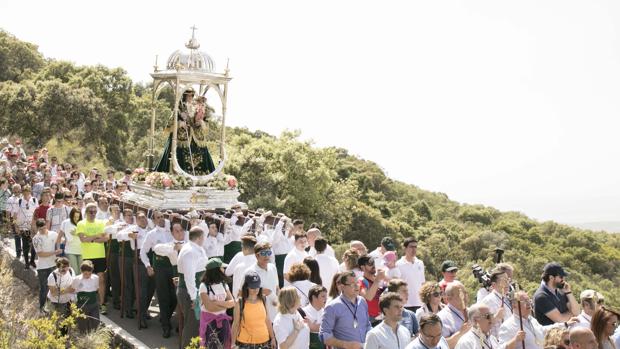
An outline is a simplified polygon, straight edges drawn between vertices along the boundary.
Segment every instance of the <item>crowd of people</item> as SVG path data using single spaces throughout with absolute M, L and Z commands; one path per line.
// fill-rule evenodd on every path
M 479 289 L 476 301 L 469 301 L 468 291 L 457 278 L 458 264 L 447 259 L 441 266 L 442 280 L 426 281 L 424 262 L 417 257 L 418 240 L 410 236 L 398 245 L 391 237 L 384 237 L 376 249 L 369 252 L 362 241 L 351 241 L 339 261 L 316 223 L 306 229 L 304 221 L 278 214 L 277 224 L 266 224 L 273 213 L 262 211 L 238 225 L 245 213 L 236 205 L 228 219 L 221 218 L 221 224 L 208 224 L 197 215 L 188 214 L 189 227 L 170 219 L 176 215 L 154 210 L 144 211 L 124 208 L 117 203 L 125 191 L 131 190 L 131 169 L 119 175 L 113 170 L 107 170 L 104 175 L 94 167 L 85 174 L 74 164 L 62 164 L 45 149 L 36 150 L 29 156 L 17 139 L 13 147 L 5 138 L 0 146 L 0 213 L 5 231 L 13 236 L 17 259 L 23 259 L 25 268 L 36 269 L 40 288 L 38 303 L 42 315 L 54 311 L 66 316 L 74 303 L 86 316 L 78 319 L 79 331 L 88 332 L 98 327 L 100 314 L 118 310 L 123 317 L 136 318 L 139 328 L 149 327 L 151 301 L 157 296 L 162 337 L 168 338 L 176 331 L 172 319 L 176 313 L 181 348 L 185 348 L 195 336 L 208 348 L 287 348 L 492 349 L 584 348 L 620 349 L 620 336 L 616 330 L 620 313 L 605 305 L 603 296 L 595 290 L 583 290 L 577 298 L 567 280 L 568 274 L 559 263 L 549 262 L 542 271 L 540 287 L 533 295 L 517 288 L 512 279 L 515 271 L 509 263 L 499 263 L 490 273 L 490 286 Z

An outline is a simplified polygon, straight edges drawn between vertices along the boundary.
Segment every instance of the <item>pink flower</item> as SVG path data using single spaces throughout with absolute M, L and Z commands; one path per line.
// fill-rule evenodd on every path
M 229 187 L 232 188 L 236 188 L 238 183 L 237 182 L 236 178 L 234 176 L 230 176 L 227 181 Z
M 172 185 L 172 179 L 168 178 L 164 178 L 163 180 L 162 178 L 162 183 L 165 189 L 166 188 L 170 188 Z

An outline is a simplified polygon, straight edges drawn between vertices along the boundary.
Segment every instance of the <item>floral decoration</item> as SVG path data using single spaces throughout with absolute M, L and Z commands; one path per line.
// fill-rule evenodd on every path
M 139 182 L 144 182 L 145 184 L 155 188 L 176 190 L 189 188 L 193 186 L 204 187 L 208 187 L 220 190 L 232 190 L 238 188 L 238 181 L 234 176 L 222 174 L 219 174 L 208 180 L 204 181 L 197 181 L 193 183 L 191 179 L 181 175 L 177 175 L 161 172 L 147 172 L 142 167 L 134 170 L 132 176 L 132 180 Z

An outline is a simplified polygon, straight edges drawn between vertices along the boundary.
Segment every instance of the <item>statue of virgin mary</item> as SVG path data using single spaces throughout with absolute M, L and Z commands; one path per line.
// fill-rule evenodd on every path
M 205 97 L 201 96 L 194 99 L 194 90 L 190 88 L 184 91 L 178 108 L 177 119 L 177 140 L 176 155 L 179 166 L 186 172 L 195 176 L 202 175 L 206 175 L 214 171 L 215 167 L 211 156 L 207 147 L 207 139 L 208 129 L 207 122 L 214 111 L 211 107 L 207 105 Z M 173 126 L 169 125 L 170 130 L 163 154 L 153 169 L 153 171 L 162 172 L 170 172 L 170 153 L 172 146 L 172 134 Z

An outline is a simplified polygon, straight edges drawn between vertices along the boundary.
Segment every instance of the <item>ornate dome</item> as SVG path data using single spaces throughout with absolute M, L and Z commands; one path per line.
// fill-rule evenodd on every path
M 189 50 L 175 50 L 170 56 L 167 63 L 167 69 L 173 70 L 178 69 L 197 70 L 209 72 L 213 72 L 215 69 L 215 65 L 213 59 L 206 53 L 198 50 L 200 45 L 194 36 L 194 32 L 192 32 L 192 38 L 184 46 Z M 193 31 L 197 28 L 192 27 Z
M 175 50 L 170 56 L 167 63 L 167 69 L 173 70 L 178 68 L 182 69 L 195 70 L 200 70 L 209 72 L 213 72 L 215 69 L 215 65 L 212 59 L 207 53 L 195 50 L 191 50 L 188 52 L 184 52 L 181 50 Z

